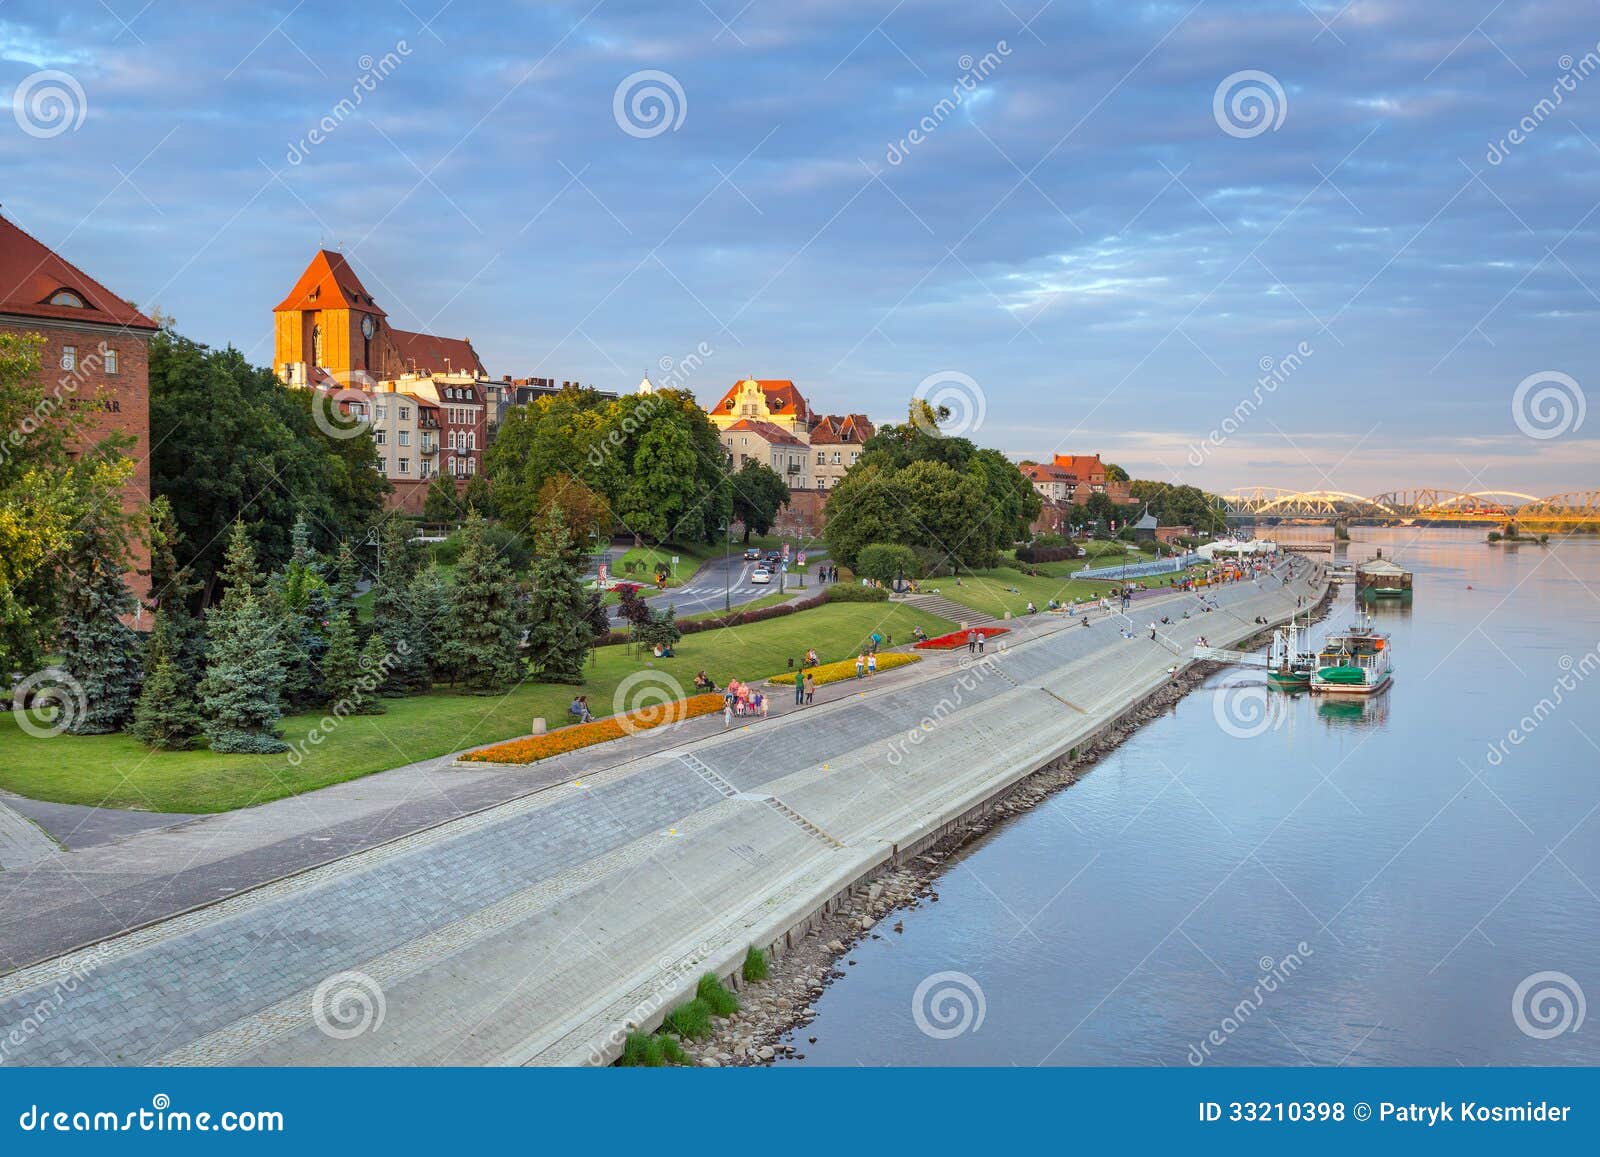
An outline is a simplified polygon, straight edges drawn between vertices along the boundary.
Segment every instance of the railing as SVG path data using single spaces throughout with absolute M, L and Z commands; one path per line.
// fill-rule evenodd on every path
M 1088 568 L 1075 572 L 1074 578 L 1097 580 L 1117 578 L 1132 578 L 1178 572 L 1201 560 L 1199 555 L 1190 553 L 1182 556 L 1134 563 Z

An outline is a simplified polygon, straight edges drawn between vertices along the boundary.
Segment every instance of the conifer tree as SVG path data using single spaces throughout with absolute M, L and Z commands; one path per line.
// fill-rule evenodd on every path
M 222 576 L 224 598 L 206 615 L 209 643 L 208 668 L 200 689 L 206 733 L 215 752 L 273 753 L 288 749 L 279 737 L 283 672 L 278 635 L 282 624 L 263 588 L 252 545 L 241 523 L 236 522 L 228 544 Z
M 181 536 L 169 500 L 164 496 L 155 499 L 150 508 L 150 602 L 153 612 L 151 635 L 146 648 L 145 675 L 150 678 L 163 656 L 170 657 L 191 695 L 203 672 L 205 641 L 201 622 L 193 608 L 193 601 L 200 588 L 190 567 L 178 565 L 177 557 Z
M 357 662 L 361 672 L 358 698 L 353 701 L 354 714 L 383 714 L 386 710 L 382 703 L 379 691 L 387 668 L 404 657 L 405 651 L 409 650 L 409 643 L 401 642 L 402 651 L 390 652 L 383 639 L 375 630 L 369 636 Z
M 328 624 L 330 628 L 335 617 L 346 617 L 354 626 L 358 617 L 355 588 L 359 578 L 359 567 L 355 554 L 348 541 L 341 541 L 334 562 L 328 593 Z
M 448 670 L 439 651 L 450 627 L 450 588 L 441 569 L 431 565 L 420 572 L 407 589 L 409 624 L 406 640 L 412 653 L 405 658 L 414 663 L 423 678 L 431 682 L 432 677 L 447 677 Z
M 79 523 L 66 562 L 67 585 L 61 596 L 62 615 L 57 638 L 64 672 L 81 687 L 85 707 L 70 720 L 67 730 L 75 734 L 102 734 L 118 731 L 132 718 L 142 676 L 139 639 L 123 619 L 132 617 L 138 605 L 123 579 L 127 564 L 127 518 L 115 504 L 115 496 L 103 496 Z
M 410 606 L 409 591 L 421 566 L 421 553 L 411 541 L 409 528 L 398 519 L 391 518 L 385 525 L 380 546 L 379 565 L 373 591 L 373 627 L 382 638 L 385 651 L 396 657 L 384 674 L 383 693 L 392 696 L 425 691 L 431 682 L 425 654 L 409 640 L 415 619 Z
M 532 589 L 526 612 L 529 667 L 534 678 L 542 682 L 583 683 L 583 666 L 594 638 L 587 614 L 589 599 L 582 585 L 582 566 L 573 550 L 570 535 L 559 508 L 552 506 L 545 512 L 535 542 L 535 557 L 531 572 Z
M 194 687 L 170 653 L 162 653 L 146 676 L 128 733 L 152 749 L 183 750 L 192 746 L 203 727 L 203 721 L 195 700 Z
M 328 645 L 323 664 L 324 689 L 327 704 L 331 706 L 342 702 L 349 703 L 355 696 L 362 673 L 355 629 L 349 620 L 342 616 L 336 616 L 329 622 Z
M 470 513 L 463 528 L 463 547 L 457 566 L 448 633 L 440 649 L 442 662 L 467 689 L 480 695 L 505 691 L 516 681 L 520 667 L 519 643 L 520 638 L 518 590 L 506 563 L 488 542 L 483 518 Z
M 320 660 L 326 644 L 319 628 L 324 602 L 320 560 L 311 545 L 309 528 L 302 517 L 297 518 L 292 529 L 292 550 L 290 559 L 272 579 L 271 585 L 281 620 L 279 632 L 279 659 L 284 671 L 282 694 L 286 703 L 307 704 L 320 699 Z

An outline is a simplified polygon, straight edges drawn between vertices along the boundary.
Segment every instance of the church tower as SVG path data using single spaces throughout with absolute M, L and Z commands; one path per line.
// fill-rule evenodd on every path
M 275 309 L 275 370 L 290 385 L 311 386 L 329 377 L 340 386 L 359 386 L 399 375 L 400 370 L 387 329 L 387 314 L 375 302 L 342 254 L 324 249 L 318 251 L 287 297 Z

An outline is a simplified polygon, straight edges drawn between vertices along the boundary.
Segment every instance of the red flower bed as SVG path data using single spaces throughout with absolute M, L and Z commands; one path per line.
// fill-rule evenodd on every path
M 959 630 L 919 642 L 913 645 L 918 649 L 931 649 L 946 650 L 966 646 L 969 633 L 975 632 L 987 639 L 1008 632 L 1009 628 L 993 626 L 980 626 L 965 630 Z

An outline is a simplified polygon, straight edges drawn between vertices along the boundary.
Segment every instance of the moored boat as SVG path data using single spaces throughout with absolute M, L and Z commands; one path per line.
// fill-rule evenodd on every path
M 1309 688 L 1313 693 L 1332 694 L 1369 695 L 1385 689 L 1392 681 L 1391 651 L 1388 636 L 1376 631 L 1369 616 L 1359 611 L 1351 626 L 1342 631 L 1330 632 L 1316 656 L 1315 668 L 1311 674 Z
M 1389 599 L 1409 601 L 1413 594 L 1413 574 L 1389 560 L 1384 558 L 1380 549 L 1374 557 L 1358 565 L 1355 569 L 1355 579 L 1357 587 L 1357 598 L 1366 601 Z
M 1290 623 L 1275 630 L 1272 644 L 1268 654 L 1267 675 L 1268 686 L 1282 691 L 1298 691 L 1309 689 L 1316 658 L 1310 647 L 1307 627 L 1296 626 L 1292 619 Z

